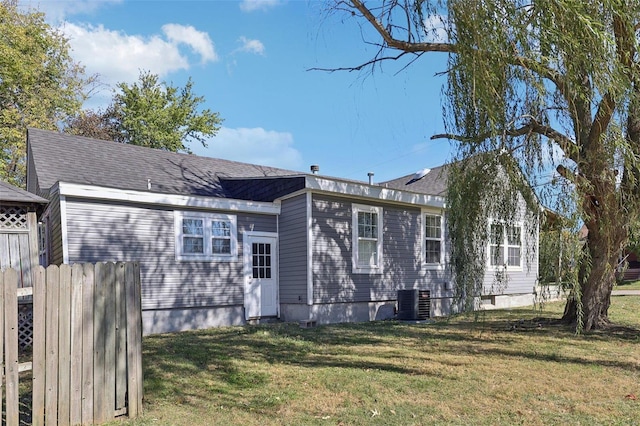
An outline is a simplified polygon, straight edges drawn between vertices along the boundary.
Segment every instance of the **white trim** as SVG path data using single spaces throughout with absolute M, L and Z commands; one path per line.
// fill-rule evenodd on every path
M 419 222 L 420 226 L 421 252 L 421 261 L 422 269 L 427 270 L 444 270 L 445 264 L 445 218 L 443 210 L 421 209 L 420 218 Z M 440 259 L 439 263 L 426 263 L 426 224 L 425 215 L 440 216 L 440 222 L 441 233 L 440 240 Z
M 487 246 L 487 269 L 491 271 L 519 272 L 523 271 L 524 243 L 524 234 L 523 236 L 524 227 L 522 222 L 518 221 L 511 223 L 505 223 L 489 221 L 489 238 Z M 519 265 L 508 265 L 508 227 L 516 227 L 520 229 L 520 261 Z M 493 245 L 491 241 L 491 226 L 498 225 L 503 227 L 503 240 L 499 247 L 502 249 L 504 264 L 502 265 L 492 265 L 491 252 L 491 246 Z
M 230 199 L 205 196 L 189 196 L 174 194 L 165 194 L 133 190 L 128 190 L 88 185 L 59 182 L 58 187 L 60 195 L 105 200 L 123 201 L 137 203 L 179 207 L 194 207 L 202 209 L 235 211 L 275 215 L 280 214 L 280 207 L 279 203 L 260 202 Z
M 279 203 L 282 201 L 297 197 L 297 196 L 311 192 L 307 189 L 301 189 L 296 191 L 282 196 L 273 201 L 275 202 L 273 203 Z
M 238 260 L 237 239 L 237 219 L 235 215 L 222 214 L 216 213 L 206 213 L 191 211 L 181 211 L 175 210 L 174 215 L 175 257 L 176 261 L 188 261 L 205 262 L 214 261 L 235 262 Z M 203 220 L 203 254 L 196 254 L 184 253 L 182 249 L 183 247 L 182 221 L 189 218 Z M 212 237 L 211 220 L 218 220 L 229 221 L 230 225 L 230 255 L 212 253 L 212 246 L 211 241 Z
M 59 197 L 60 214 L 61 228 L 62 249 L 63 259 L 63 264 L 69 264 L 69 253 L 68 236 L 67 229 L 68 227 L 67 222 L 66 199 L 64 195 L 60 194 Z
M 306 189 L 332 193 L 348 197 L 354 197 L 390 202 L 440 208 L 446 208 L 445 201 L 445 197 L 422 194 L 383 187 L 378 185 L 368 185 L 330 179 L 306 175 Z
M 306 209 L 307 231 L 307 306 L 313 306 L 313 230 L 312 207 L 313 205 L 311 192 L 306 192 Z
M 382 274 L 384 269 L 383 264 L 383 208 L 379 206 L 371 206 L 352 203 L 351 207 L 352 213 L 352 273 L 357 274 L 365 274 L 369 273 L 378 274 Z M 358 264 L 359 253 L 358 218 L 358 212 L 368 212 L 377 214 L 376 265 L 365 266 Z

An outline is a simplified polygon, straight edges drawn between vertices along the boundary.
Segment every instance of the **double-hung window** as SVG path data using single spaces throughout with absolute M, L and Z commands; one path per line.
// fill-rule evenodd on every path
M 237 261 L 237 231 L 236 216 L 232 215 L 192 212 L 183 212 L 175 211 L 176 260 L 185 260 L 204 261 L 218 260 Z
M 423 230 L 424 234 L 423 255 L 423 260 L 426 267 L 439 267 L 443 265 L 444 247 L 443 234 L 443 219 L 442 215 L 433 213 L 423 213 Z
M 353 273 L 382 273 L 382 264 L 383 259 L 382 252 L 383 210 L 381 207 L 377 207 L 354 204 L 352 205 L 353 253 Z
M 521 226 L 508 226 L 500 224 L 491 224 L 490 231 L 489 254 L 489 265 L 493 267 L 507 267 L 507 269 L 517 269 L 522 267 L 522 259 L 521 255 L 522 251 L 522 230 Z

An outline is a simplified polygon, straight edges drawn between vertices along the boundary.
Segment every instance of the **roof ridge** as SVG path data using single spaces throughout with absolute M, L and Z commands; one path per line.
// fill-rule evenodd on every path
M 254 167 L 256 166 L 269 168 L 274 170 L 291 172 L 296 173 L 302 173 L 302 172 L 268 165 L 258 164 L 226 159 L 217 157 L 211 157 L 183 152 L 175 152 L 156 148 L 118 142 L 112 140 L 108 140 L 70 134 L 58 131 L 47 130 L 29 127 L 27 129 L 27 135 L 30 132 L 38 132 L 46 134 L 50 134 L 67 139 L 81 139 L 95 143 L 109 145 L 113 147 L 121 148 L 125 150 L 129 149 L 149 152 L 153 152 L 158 155 L 165 155 L 169 157 L 174 156 L 181 156 L 191 158 L 198 158 L 226 162 L 230 164 L 235 164 Z

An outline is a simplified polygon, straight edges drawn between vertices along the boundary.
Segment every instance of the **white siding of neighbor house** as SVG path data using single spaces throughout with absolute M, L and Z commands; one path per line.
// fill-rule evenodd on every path
M 221 213 L 237 214 L 238 240 L 238 262 L 210 261 L 175 261 L 174 209 L 154 208 L 142 205 L 110 203 L 72 199 L 66 201 L 69 262 L 130 261 L 140 261 L 142 277 L 142 309 L 195 308 L 243 305 L 244 293 L 242 254 L 242 231 L 252 231 L 277 232 L 276 216 L 226 212 Z
M 281 213 L 279 219 L 279 260 L 280 270 L 279 279 L 280 303 L 307 304 L 307 244 L 308 238 L 307 227 L 306 194 L 302 194 L 293 198 L 281 201 Z
M 434 295 L 443 293 L 445 283 L 449 279 L 447 270 L 425 270 L 422 265 L 421 218 L 421 209 L 387 204 L 359 202 L 356 203 L 383 207 L 383 274 L 352 274 L 352 201 L 347 199 L 314 194 L 312 206 L 313 218 L 313 271 L 314 303 L 364 302 L 393 300 L 397 299 L 397 290 L 410 288 L 431 289 Z

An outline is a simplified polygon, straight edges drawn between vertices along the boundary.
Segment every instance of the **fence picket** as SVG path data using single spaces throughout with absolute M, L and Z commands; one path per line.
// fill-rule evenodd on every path
M 59 285 L 59 267 L 52 265 L 47 268 L 46 275 L 46 312 L 45 335 L 45 358 L 45 424 L 50 425 L 57 425 L 58 375 L 58 317 Z
M 94 389 L 94 422 L 100 423 L 107 420 L 104 395 L 106 385 L 105 368 L 106 317 L 106 299 L 107 287 L 106 283 L 108 271 L 105 263 L 97 263 L 95 266 L 95 283 L 94 306 Z
M 127 376 L 126 339 L 126 326 L 125 273 L 125 263 L 119 261 L 116 265 L 116 284 L 115 291 L 116 313 L 115 317 L 116 337 L 116 384 L 115 405 L 116 411 L 126 407 Z
M 46 281 L 45 270 L 42 266 L 38 266 L 34 275 L 33 302 L 33 354 L 32 387 L 32 422 L 34 426 L 40 426 L 44 425 L 45 385 L 45 361 L 46 357 L 45 346 L 45 325 L 46 315 L 45 311 L 46 291 Z
M 73 264 L 72 269 L 71 296 L 71 326 L 70 351 L 71 355 L 70 364 L 70 399 L 69 403 L 70 419 L 70 424 L 75 425 L 82 423 L 82 341 L 83 319 L 83 302 L 82 293 L 84 273 L 82 264 Z
M 125 271 L 126 281 L 127 325 L 127 355 L 128 377 L 128 408 L 129 416 L 135 417 L 142 412 L 142 363 L 141 359 L 142 349 L 141 347 L 142 335 L 140 275 L 139 264 L 137 263 L 127 263 Z
M 4 330 L 4 308 L 5 304 L 4 299 L 4 292 L 3 290 L 5 286 L 13 285 L 13 283 L 9 282 L 8 271 L 6 272 L 0 270 L 0 345 L 4 340 L 5 333 Z M 0 414 L 2 414 L 2 409 L 1 407 L 3 390 L 4 378 L 4 350 L 0 350 Z
M 4 323 L 5 377 L 6 395 L 5 399 L 6 413 L 5 419 L 7 425 L 19 425 L 19 397 L 18 382 L 19 378 L 18 363 L 18 320 L 17 297 L 17 288 L 18 278 L 17 271 L 13 269 L 9 269 L 5 273 L 4 298 Z
M 94 305 L 93 301 L 94 297 L 95 268 L 94 265 L 88 263 L 83 265 L 84 278 L 82 295 L 83 301 L 82 357 L 82 424 L 90 424 L 94 423 L 93 413 L 94 407 L 93 391 L 94 385 L 93 375 L 94 327 L 93 323 Z
M 70 265 L 60 265 L 59 269 L 58 316 L 58 404 L 58 426 L 64 426 L 69 424 L 70 414 L 69 395 L 70 385 L 71 331 L 71 299 L 70 301 L 72 271 Z
M 115 263 L 110 262 L 106 264 L 106 279 L 104 291 L 105 299 L 105 319 L 104 323 L 105 335 L 105 382 L 106 386 L 103 398 L 104 400 L 104 409 L 103 413 L 105 420 L 109 420 L 113 418 L 116 407 L 115 401 L 116 379 L 116 296 L 116 267 Z

